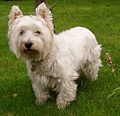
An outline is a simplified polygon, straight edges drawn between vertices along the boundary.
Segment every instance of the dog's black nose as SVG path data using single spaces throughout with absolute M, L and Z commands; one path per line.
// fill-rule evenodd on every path
M 31 42 L 26 42 L 25 45 L 26 48 L 29 49 L 31 48 L 33 43 Z

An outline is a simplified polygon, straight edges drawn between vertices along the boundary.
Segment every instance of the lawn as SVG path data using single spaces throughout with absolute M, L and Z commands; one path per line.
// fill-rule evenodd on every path
M 99 74 L 98 80 L 94 82 L 89 81 L 86 85 L 84 89 L 79 86 L 77 94 L 76 101 L 72 102 L 70 106 L 64 110 L 58 110 L 56 106 L 55 99 L 56 95 L 52 95 L 52 98 L 48 102 L 43 105 L 39 106 L 35 105 L 35 98 L 27 72 L 24 62 L 21 60 L 17 60 L 13 54 L 9 49 L 7 37 L 7 28 L 8 16 L 11 6 L 15 4 L 19 5 L 22 10 L 25 14 L 34 14 L 34 3 L 32 0 L 10 1 L 5 1 L 1 0 L 0 3 L 0 116 L 120 116 L 120 89 L 115 92 L 112 96 L 108 97 L 110 95 L 111 95 L 116 88 L 120 87 L 120 0 L 61 0 L 53 10 L 55 29 L 57 33 L 75 26 L 83 26 L 89 28 L 95 34 L 98 41 L 103 47 L 101 58 L 103 63 L 103 67 L 101 67 Z M 115 74 L 111 74 L 111 69 L 108 65 L 105 58 L 106 51 L 110 53 L 115 69 Z M 51 5 L 57 0 L 49 0 L 49 4 Z

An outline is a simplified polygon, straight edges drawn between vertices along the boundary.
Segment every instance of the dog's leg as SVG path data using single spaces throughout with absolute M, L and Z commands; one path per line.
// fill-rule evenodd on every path
M 33 89 L 35 93 L 36 99 L 36 104 L 41 104 L 45 102 L 45 100 L 46 102 L 49 97 L 50 99 L 50 96 L 47 91 L 45 91 L 46 86 L 44 85 L 47 84 L 46 80 L 44 79 L 43 80 L 41 76 L 39 80 L 40 81 L 35 81 L 32 83 Z M 44 78 L 46 77 L 42 77 Z
M 99 61 L 97 62 L 90 63 L 92 62 L 89 63 L 89 61 L 85 69 L 84 70 L 85 76 L 89 79 L 93 81 L 95 81 L 96 80 L 98 76 L 99 68 L 101 65 L 101 60 L 97 60 Z
M 82 68 L 83 72 L 84 72 L 86 77 L 91 80 L 93 81 L 97 79 L 98 74 L 99 70 L 99 67 L 103 66 L 101 64 L 100 56 L 101 50 L 101 48 L 99 44 L 98 46 L 97 46 L 92 50 L 91 51 L 89 54 L 88 60 L 86 62 L 84 66 L 84 68 Z
M 62 108 L 64 108 L 69 105 L 71 101 L 75 100 L 76 94 L 77 86 L 73 80 L 69 80 L 69 78 L 67 79 L 63 79 L 61 80 L 61 84 L 59 89 L 59 93 L 57 99 L 57 105 L 59 109 Z

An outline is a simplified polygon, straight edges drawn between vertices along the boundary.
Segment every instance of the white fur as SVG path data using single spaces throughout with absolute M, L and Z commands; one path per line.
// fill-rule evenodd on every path
M 46 88 L 50 87 L 54 89 L 54 90 L 58 92 L 57 103 L 58 108 L 63 108 L 67 106 L 71 101 L 75 100 L 77 88 L 77 83 L 76 85 L 75 81 L 81 74 L 81 72 L 84 73 L 87 78 L 92 80 L 96 80 L 101 63 L 100 56 L 101 48 L 98 44 L 95 37 L 93 33 L 87 29 L 83 27 L 76 27 L 56 35 L 54 32 L 53 28 L 52 19 L 50 19 L 50 17 L 49 13 L 51 13 L 48 9 L 44 3 L 42 3 L 36 10 L 36 12 L 37 16 L 24 16 L 21 12 L 21 15 L 16 18 L 15 19 L 13 14 L 15 13 L 14 8 L 13 7 L 11 11 L 9 17 L 10 22 L 9 25 L 8 37 L 9 37 L 10 48 L 15 54 L 18 58 L 20 57 L 24 59 L 26 63 L 28 71 L 28 74 L 32 82 L 33 90 L 35 91 L 36 99 L 37 97 L 36 103 L 40 103 L 47 100 L 50 97 L 48 91 L 47 93 Z M 31 50 L 32 49 L 31 51 L 26 49 L 25 47 L 25 43 L 29 41 L 33 43 Z M 47 12 L 42 12 L 46 14 L 41 15 L 39 12 L 42 8 L 42 11 L 46 9 L 47 8 Z M 23 31 L 24 29 L 24 33 L 20 36 L 21 30 Z M 39 31 L 40 33 L 36 32 Z

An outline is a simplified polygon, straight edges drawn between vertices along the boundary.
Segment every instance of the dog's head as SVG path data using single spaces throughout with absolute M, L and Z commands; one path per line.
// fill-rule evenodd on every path
M 28 16 L 24 16 L 22 12 L 19 8 L 18 6 L 13 6 L 11 9 L 9 16 L 9 20 L 8 24 L 9 28 L 8 35 L 9 40 L 10 48 L 15 54 L 17 58 L 21 57 L 29 59 L 40 59 L 38 60 L 44 59 L 51 49 L 52 47 L 53 37 L 53 33 L 54 29 L 52 21 L 52 16 L 51 12 L 44 3 L 41 3 L 36 9 L 36 16 L 31 16 L 33 15 Z

